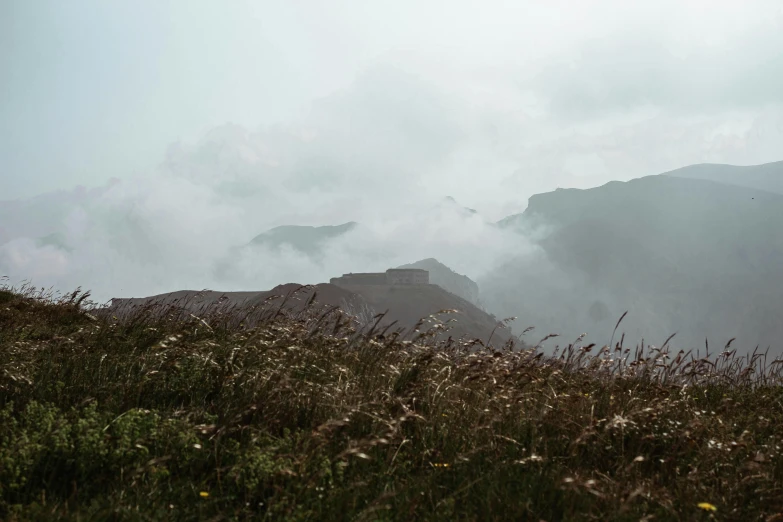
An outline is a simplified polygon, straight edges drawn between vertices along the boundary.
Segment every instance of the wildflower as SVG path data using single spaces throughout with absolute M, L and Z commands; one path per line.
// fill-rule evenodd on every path
M 200 497 L 203 498 L 207 498 L 209 497 L 209 493 L 205 491 L 201 491 L 199 494 Z
M 717 507 L 710 503 L 706 502 L 702 502 L 698 504 L 699 508 L 706 511 L 717 511 Z
M 525 464 L 529 462 L 539 462 L 543 461 L 543 458 L 535 454 L 531 454 L 529 457 L 519 460 L 515 461 L 516 464 Z
M 615 415 L 613 419 L 610 421 L 609 426 L 613 428 L 618 427 L 624 428 L 629 425 L 632 426 L 636 424 L 635 422 L 627 418 L 625 418 L 619 415 Z

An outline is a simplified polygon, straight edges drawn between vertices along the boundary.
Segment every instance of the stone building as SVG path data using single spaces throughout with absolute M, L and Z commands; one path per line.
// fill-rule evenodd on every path
M 390 269 L 386 271 L 387 284 L 394 285 L 424 285 L 429 284 L 429 273 L 427 270 L 419 269 L 409 269 Z
M 358 285 L 387 285 L 387 274 L 382 272 L 380 273 L 355 273 L 343 274 L 343 276 L 338 278 L 331 278 L 329 283 L 339 285 L 339 284 Z
M 330 284 L 341 285 L 425 285 L 429 284 L 429 271 L 421 269 L 390 269 L 383 273 L 354 273 L 344 274 L 340 277 L 330 279 Z

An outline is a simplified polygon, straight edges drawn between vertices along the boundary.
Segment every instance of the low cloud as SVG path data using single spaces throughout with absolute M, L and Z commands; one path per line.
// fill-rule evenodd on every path
M 255 204 L 275 206 L 273 201 L 254 199 L 251 204 L 216 194 L 205 187 L 177 178 L 162 180 L 158 178 L 143 189 L 140 184 L 116 186 L 89 204 L 71 211 L 57 230 L 68 250 L 49 245 L 39 246 L 33 238 L 16 239 L 0 246 L 0 269 L 14 280 L 29 279 L 33 284 L 67 291 L 79 286 L 90 289 L 100 301 L 122 296 L 141 296 L 183 289 L 263 290 L 285 282 L 318 283 L 348 271 L 380 270 L 433 256 L 457 270 L 475 279 L 492 270 L 497 263 L 533 248 L 520 238 L 499 229 L 476 215 L 468 215 L 458 207 L 438 201 L 412 200 L 406 205 L 378 206 L 374 214 L 366 214 L 357 228 L 328 244 L 320 258 L 314 259 L 287 248 L 278 250 L 246 245 L 252 237 L 266 228 L 263 222 L 248 219 L 255 214 Z
M 481 143 L 467 133 L 473 111 L 416 75 L 391 67 L 370 70 L 349 90 L 317 102 L 308 118 L 288 125 L 252 130 L 231 123 L 211 130 L 195 143 L 173 143 L 159 167 L 144 175 L 92 191 L 80 199 L 46 197 L 17 206 L 11 222 L 37 224 L 0 247 L 0 272 L 17 281 L 27 278 L 37 285 L 69 291 L 78 286 L 91 289 L 98 300 L 205 287 L 222 290 L 266 289 L 284 282 L 318 283 L 348 271 L 379 270 L 433 256 L 454 269 L 476 279 L 501 261 L 532 247 L 491 225 L 497 217 L 468 214 L 457 204 L 445 200 L 457 188 L 449 179 L 449 165 L 466 157 L 466 151 L 490 156 Z M 274 251 L 245 247 L 254 236 L 277 225 L 326 225 L 357 221 L 362 225 L 329 245 L 317 261 L 292 250 Z M 57 245 L 40 245 L 40 237 L 56 235 Z M 478 187 L 489 183 L 478 171 L 473 177 Z M 37 256 L 41 261 L 36 264 L 27 261 Z

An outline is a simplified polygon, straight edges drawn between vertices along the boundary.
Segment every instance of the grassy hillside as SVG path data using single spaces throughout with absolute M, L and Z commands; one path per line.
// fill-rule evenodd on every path
M 467 346 L 437 344 L 425 335 L 409 341 L 356 331 L 339 314 L 271 313 L 252 331 L 234 325 L 226 315 L 180 318 L 139 314 L 122 323 L 87 313 L 79 293 L 58 300 L 6 290 L 0 291 L 0 520 L 577 520 L 783 520 L 782 393 L 779 364 L 759 356 L 746 360 L 723 355 L 711 362 L 643 348 L 574 346 L 561 356 L 549 360 L 533 350 L 514 352 L 470 351 Z

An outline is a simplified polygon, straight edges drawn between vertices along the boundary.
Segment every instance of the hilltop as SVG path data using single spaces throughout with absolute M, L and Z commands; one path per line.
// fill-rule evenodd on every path
M 172 307 L 198 315 L 218 312 L 231 313 L 258 308 L 268 311 L 282 307 L 291 311 L 301 311 L 310 303 L 322 311 L 335 306 L 355 317 L 364 325 L 373 324 L 376 314 L 386 314 L 377 327 L 381 330 L 394 323 L 390 331 L 398 329 L 412 330 L 421 319 L 437 314 L 440 322 L 450 321 L 448 332 L 437 334 L 437 339 L 446 337 L 478 339 L 485 343 L 491 339 L 494 346 L 501 346 L 511 338 L 509 330 L 498 326 L 498 320 L 469 302 L 435 285 L 397 286 L 340 286 L 327 283 L 305 286 L 290 282 L 267 291 L 247 292 L 230 292 L 186 290 L 140 298 L 117 298 L 112 300 L 111 307 L 106 313 L 125 315 L 148 306 L 164 309 Z M 445 310 L 454 310 L 448 314 L 438 314 Z M 432 322 L 428 321 L 422 329 L 427 329 Z
M 468 277 L 464 275 L 456 273 L 447 266 L 432 257 L 415 262 L 398 266 L 397 268 L 415 268 L 427 270 L 429 273 L 429 279 L 430 283 L 435 284 L 447 291 L 464 299 L 477 306 L 480 304 L 479 291 L 478 285 Z
M 360 296 L 369 308 L 377 313 L 388 311 L 387 320 L 398 321 L 399 325 L 410 327 L 421 319 L 444 310 L 453 310 L 456 312 L 440 316 L 441 321 L 453 320 L 448 333 L 441 336 L 476 338 L 484 342 L 491 340 L 495 346 L 501 346 L 511 339 L 510 330 L 498 326 L 499 320 L 478 308 L 468 301 L 447 291 L 435 284 L 427 285 L 404 285 L 396 286 L 374 285 L 343 285 L 344 288 Z

